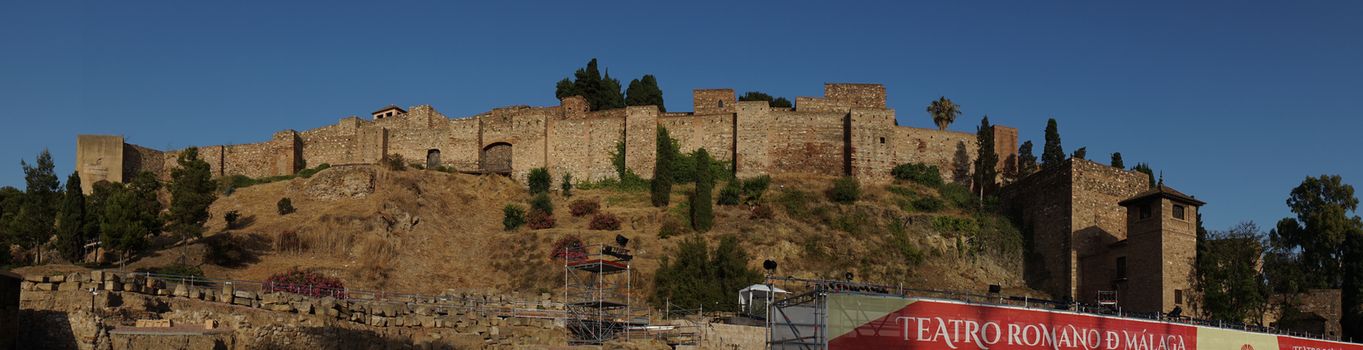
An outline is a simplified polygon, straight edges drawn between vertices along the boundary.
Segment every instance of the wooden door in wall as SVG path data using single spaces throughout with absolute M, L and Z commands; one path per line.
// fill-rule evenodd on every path
M 512 145 L 508 143 L 494 143 L 484 148 L 480 155 L 480 170 L 485 173 L 496 173 L 509 174 L 512 170 Z

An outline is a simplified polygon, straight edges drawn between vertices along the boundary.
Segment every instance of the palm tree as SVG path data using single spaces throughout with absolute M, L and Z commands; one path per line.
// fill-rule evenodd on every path
M 955 120 L 957 116 L 961 114 L 960 106 L 948 99 L 943 96 L 933 102 L 925 109 L 932 116 L 934 123 L 938 126 L 939 130 L 944 130 Z

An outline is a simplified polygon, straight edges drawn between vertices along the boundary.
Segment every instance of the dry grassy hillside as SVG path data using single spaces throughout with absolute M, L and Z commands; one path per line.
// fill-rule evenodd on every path
M 435 294 L 448 289 L 486 289 L 503 291 L 552 292 L 562 287 L 562 268 L 548 258 L 553 242 L 566 235 L 576 235 L 589 242 L 611 242 L 617 233 L 630 237 L 637 256 L 636 293 L 643 297 L 652 289 L 649 282 L 661 256 L 691 232 L 661 239 L 658 233 L 664 222 L 677 219 L 687 186 L 676 186 L 671 211 L 650 207 L 647 192 L 624 192 L 608 189 L 576 190 L 571 198 L 553 195 L 557 228 L 502 230 L 502 209 L 508 202 L 524 204 L 530 199 L 524 186 L 502 176 L 479 176 L 413 169 L 394 171 L 375 166 L 332 167 L 311 177 L 242 188 L 214 203 L 207 236 L 190 247 L 191 263 L 200 264 L 207 276 L 260 281 L 274 273 L 296 267 L 323 271 L 343 278 L 349 287 Z M 863 188 L 864 196 L 855 204 L 841 205 L 828 202 L 821 193 L 832 184 L 832 177 L 777 177 L 761 201 L 775 210 L 771 219 L 753 219 L 749 206 L 716 206 L 715 230 L 699 235 L 712 242 L 724 235 L 736 235 L 755 259 L 750 263 L 756 268 L 764 258 L 781 262 L 780 274 L 802 277 L 835 277 L 851 270 L 859 280 L 933 288 L 981 291 L 987 284 L 1000 284 L 1014 292 L 1034 293 L 1022 288 L 1020 258 L 994 250 L 997 239 L 963 233 L 973 229 L 962 221 L 991 222 L 997 217 L 983 216 L 973 218 L 950 206 L 927 214 L 913 208 L 913 199 L 939 196 L 936 190 L 910 184 Z M 621 217 L 621 231 L 588 231 L 588 217 L 571 217 L 568 207 L 571 200 L 599 200 L 603 210 Z M 134 262 L 129 268 L 148 268 L 171 264 L 179 255 L 179 248 L 168 248 Z M 241 213 L 243 224 L 228 230 L 222 217 L 230 210 Z M 276 213 L 276 203 L 286 196 L 298 210 L 285 216 Z M 975 231 L 988 231 L 988 225 L 975 225 Z

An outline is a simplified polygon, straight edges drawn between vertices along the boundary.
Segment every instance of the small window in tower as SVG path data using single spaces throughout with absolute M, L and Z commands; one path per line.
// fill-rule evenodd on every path
M 1185 207 L 1182 205 L 1174 205 L 1173 208 L 1173 217 L 1177 219 L 1185 219 Z
M 724 108 L 724 101 L 722 100 L 718 100 L 717 103 L 718 108 Z
M 879 140 L 880 143 L 883 144 L 885 143 L 885 139 L 884 137 L 880 137 Z
M 1127 278 L 1127 264 L 1126 257 L 1122 256 L 1123 257 L 1117 257 L 1116 262 L 1116 279 L 1123 280 Z
M 1177 305 L 1182 305 L 1183 303 L 1183 290 L 1181 289 L 1175 289 L 1174 292 L 1174 304 Z
M 1151 208 L 1149 204 L 1140 207 L 1139 219 L 1146 219 L 1151 217 Z

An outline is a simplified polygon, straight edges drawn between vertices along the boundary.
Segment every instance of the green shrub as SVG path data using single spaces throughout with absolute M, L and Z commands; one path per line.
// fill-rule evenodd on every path
M 227 229 L 233 229 L 237 224 L 240 218 L 240 214 L 237 210 L 233 210 L 224 214 L 224 221 L 225 219 Z
M 297 173 L 297 177 L 309 178 L 317 173 L 330 167 L 329 163 L 323 163 L 314 168 L 303 169 Z
M 735 205 L 739 204 L 741 192 L 741 187 L 738 180 L 730 180 L 727 184 L 720 192 L 717 199 L 717 204 L 722 205 Z
M 561 179 L 561 188 L 563 196 L 567 197 L 571 197 L 573 188 L 572 179 L 571 175 L 568 173 L 564 173 Z
M 932 227 L 936 230 L 944 232 L 953 232 L 968 235 L 978 232 L 979 227 L 976 221 L 971 218 L 961 218 L 949 216 L 936 216 L 931 220 Z
M 286 197 L 280 199 L 277 203 L 277 213 L 280 215 L 287 215 L 295 212 L 296 210 L 292 205 L 291 200 Z
M 833 218 L 832 226 L 836 229 L 846 232 L 855 236 L 875 229 L 875 224 L 871 215 L 864 210 L 857 208 L 850 209 Z
M 504 230 L 511 231 L 525 224 L 526 220 L 525 215 L 525 209 L 515 204 L 508 204 L 503 208 L 504 215 L 503 222 Z
M 929 196 L 924 196 L 912 200 L 911 205 L 916 211 L 927 212 L 936 212 L 941 210 L 945 207 L 943 201 L 935 197 Z
M 547 193 L 539 193 L 532 198 L 531 203 L 531 210 L 540 210 L 548 214 L 553 214 L 553 207 L 552 202 L 550 198 Z
M 631 172 L 626 174 L 623 179 L 615 178 L 608 178 L 597 181 L 587 181 L 576 183 L 575 188 L 583 190 L 600 189 L 607 189 L 622 192 L 641 192 L 649 190 L 651 186 L 651 181 L 639 177 Z
M 546 168 L 541 167 L 531 169 L 528 175 L 528 181 L 530 193 L 534 194 L 545 193 L 549 191 L 551 180 L 550 174 Z
M 959 209 L 970 210 L 977 208 L 976 195 L 972 193 L 969 189 L 962 185 L 953 183 L 944 185 L 939 188 L 939 192 L 944 201 L 948 203 L 954 207 Z
M 829 190 L 827 194 L 830 200 L 840 203 L 852 203 L 858 200 L 861 194 L 858 181 L 853 177 L 847 176 L 838 179 L 834 181 L 833 187 Z
M 383 164 L 390 170 L 397 171 L 401 171 L 405 170 L 407 166 L 406 162 L 401 155 L 397 154 L 391 154 L 385 156 L 383 160 Z
M 898 180 L 904 180 L 913 182 L 932 187 L 938 187 L 944 184 L 938 167 L 934 165 L 929 165 L 918 163 L 908 163 L 906 164 L 901 164 L 893 168 L 891 172 L 893 177 Z
M 784 211 L 791 217 L 796 218 L 807 217 L 810 213 L 810 202 L 815 200 L 813 195 L 807 192 L 792 189 L 788 189 L 781 192 L 777 199 L 777 204 L 781 206 Z
M 678 220 L 668 217 L 670 218 L 665 219 L 660 226 L 658 236 L 661 239 L 666 239 L 682 232 L 684 228 L 682 224 Z
M 201 268 L 195 266 L 176 263 L 152 269 L 153 274 L 167 275 L 181 277 L 189 277 L 204 278 L 205 276 Z
M 924 259 L 922 252 L 916 247 L 915 247 L 907 235 L 905 223 L 901 220 L 892 220 L 887 227 L 897 251 L 904 261 L 912 265 L 920 264 Z
M 747 203 L 754 203 L 760 200 L 765 192 L 768 188 L 771 182 L 770 176 L 764 175 L 747 179 L 742 181 L 742 189 L 743 201 Z

